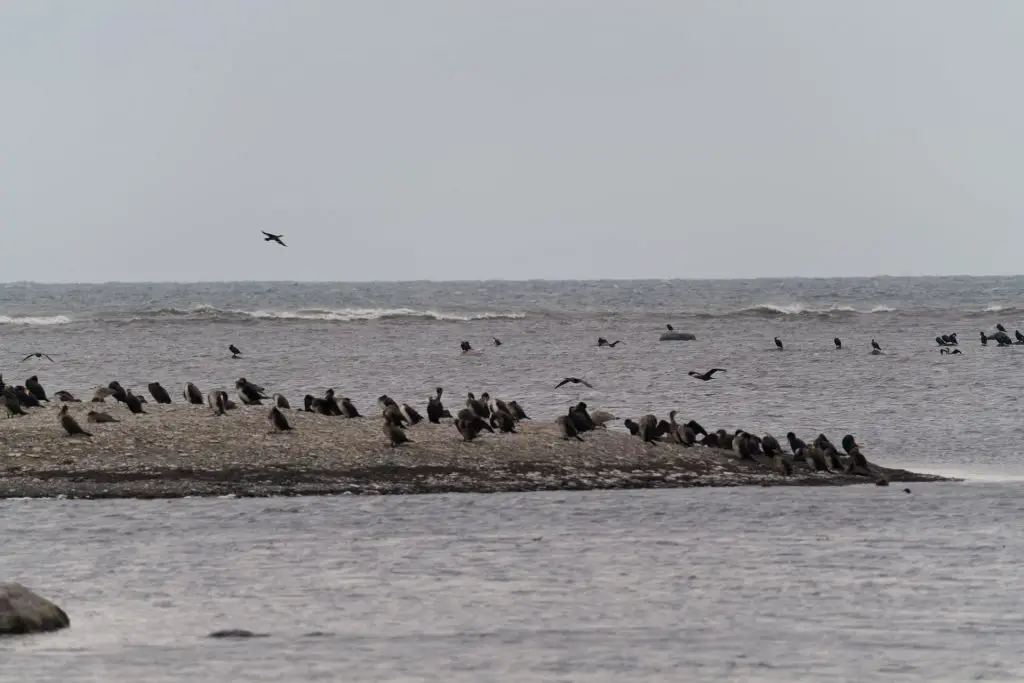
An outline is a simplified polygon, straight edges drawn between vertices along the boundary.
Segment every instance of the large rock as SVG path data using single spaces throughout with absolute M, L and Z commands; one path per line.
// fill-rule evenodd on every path
M 661 334 L 658 340 L 665 341 L 675 340 L 684 341 L 691 341 L 696 340 L 696 336 L 692 333 L 676 331 L 669 331 Z
M 68 627 L 70 623 L 68 616 L 63 610 L 51 602 L 37 595 L 19 583 L 0 583 L 0 635 L 36 633 L 56 630 Z

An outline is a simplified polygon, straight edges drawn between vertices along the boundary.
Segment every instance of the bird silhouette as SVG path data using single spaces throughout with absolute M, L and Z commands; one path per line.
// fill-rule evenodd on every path
M 282 240 L 283 234 L 273 234 L 265 231 L 261 231 L 265 236 L 264 241 L 270 242 L 272 241 L 286 247 L 287 246 Z
M 235 344 L 231 344 L 227 347 L 232 354 L 232 358 L 238 358 L 242 353 Z
M 44 358 L 44 357 L 52 362 L 54 362 L 52 358 L 48 355 L 44 353 L 38 352 L 33 352 L 24 357 L 21 362 L 24 362 L 30 358 Z
M 622 343 L 620 339 L 610 343 L 606 338 L 600 337 L 598 339 L 598 346 L 601 347 L 605 347 L 605 346 L 613 348 L 617 345 Z
M 841 338 L 835 337 L 834 340 L 835 348 L 839 351 L 842 347 L 842 343 L 840 339 Z
M 582 384 L 589 388 L 593 388 L 591 384 L 584 380 L 579 378 L 573 377 L 565 377 L 560 383 L 556 385 L 555 389 L 559 388 L 564 385 L 569 383 L 578 384 Z
M 775 344 L 779 350 L 783 350 L 784 348 L 782 341 L 777 337 L 775 337 L 774 340 Z
M 871 339 L 871 343 L 873 350 L 877 351 L 881 351 L 881 347 L 880 346 L 875 339 Z
M 501 346 L 502 344 L 501 340 L 495 337 L 492 337 L 494 345 L 497 346 Z
M 713 368 L 708 371 L 704 373 L 700 373 L 693 371 L 689 371 L 688 375 L 696 378 L 703 381 L 708 381 L 713 379 L 714 373 L 719 372 L 726 372 L 726 369 L 717 368 Z

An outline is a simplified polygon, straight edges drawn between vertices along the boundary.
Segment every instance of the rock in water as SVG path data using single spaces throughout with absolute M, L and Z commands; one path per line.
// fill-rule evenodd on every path
M 0 583 L 0 635 L 37 633 L 62 629 L 70 626 L 69 618 L 63 610 L 51 602 L 37 595 L 19 583 Z

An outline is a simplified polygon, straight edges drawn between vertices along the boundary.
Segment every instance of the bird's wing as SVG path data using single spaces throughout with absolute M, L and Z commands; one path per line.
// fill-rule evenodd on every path
M 44 358 L 45 357 L 52 362 L 54 362 L 52 358 L 48 355 L 47 354 L 43 354 Z
M 283 246 L 287 246 L 280 238 L 279 236 L 277 239 L 276 237 L 276 241 Z
M 726 372 L 726 369 L 718 368 L 712 368 L 709 372 L 708 374 L 712 374 L 716 372 Z
M 262 234 L 263 234 L 268 237 L 274 237 L 272 234 L 261 230 Z
M 589 388 L 593 388 L 592 385 L 585 380 L 580 379 L 579 381 L 583 384 Z
M 35 354 L 30 353 L 25 357 L 23 358 L 21 362 L 24 362 L 30 358 L 32 358 Z
M 556 385 L 555 389 L 559 388 L 564 385 L 568 383 L 570 381 L 568 377 Z

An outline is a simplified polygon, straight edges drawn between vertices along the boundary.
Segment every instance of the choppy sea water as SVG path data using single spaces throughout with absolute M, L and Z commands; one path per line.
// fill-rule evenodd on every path
M 1018 681 L 1024 679 L 1020 642 L 1024 635 L 1024 582 L 1017 568 L 1024 557 L 1024 503 L 1015 484 L 916 484 L 911 495 L 895 487 L 720 489 L 357 498 L 136 501 L 1 501 L 2 573 L 19 577 L 66 608 L 74 623 L 66 632 L 0 641 L 0 680 L 125 682 L 368 681 L 487 682 L 753 681 L 826 683 L 844 681 Z M 242 640 L 212 640 L 205 635 L 226 628 L 248 629 L 266 637 Z
M 578 399 L 625 416 L 676 409 L 708 426 L 806 435 L 855 433 L 870 460 L 969 478 L 966 483 L 887 488 L 639 491 L 369 499 L 0 502 L 0 579 L 19 579 L 67 607 L 74 624 L 69 632 L 0 642 L 0 679 L 118 681 L 205 680 L 508 681 L 735 680 L 739 681 L 1022 680 L 1020 579 L 1021 381 L 1024 347 L 981 347 L 977 331 L 1024 326 L 1024 278 L 879 278 L 842 280 L 336 284 L 289 283 L 46 285 L 16 283 L 0 287 L 0 370 L 9 382 L 37 374 L 46 387 L 84 394 L 113 379 L 138 388 L 158 379 L 177 396 L 184 381 L 227 389 L 241 375 L 294 398 L 332 386 L 366 408 L 381 392 L 418 405 L 439 384 L 453 401 L 469 390 L 518 399 L 534 416 L 551 417 Z M 202 637 L 220 628 L 244 628 L 270 635 L 255 640 L 221 641 Z M 957 331 L 964 355 L 940 357 L 934 336 Z M 666 322 L 697 335 L 696 342 L 657 342 Z M 587 378 L 595 389 L 552 388 L 566 374 Z M 728 368 L 715 382 L 697 382 L 686 371 Z M 597 349 L 598 335 L 625 342 L 615 349 Z M 482 352 L 472 357 L 458 353 L 464 338 Z M 242 347 L 244 358 L 230 360 L 228 343 Z M 38 349 L 57 361 L 20 358 Z M 869 356 L 872 337 L 887 353 Z

